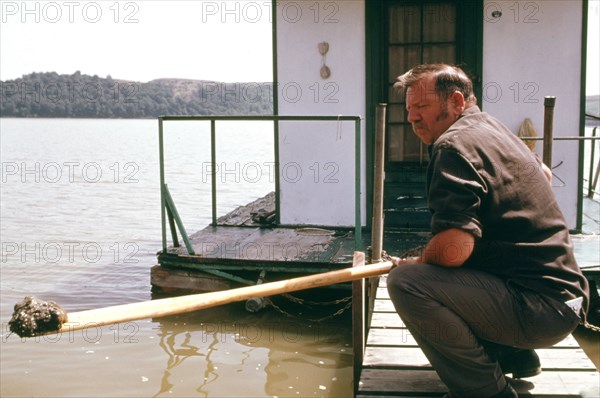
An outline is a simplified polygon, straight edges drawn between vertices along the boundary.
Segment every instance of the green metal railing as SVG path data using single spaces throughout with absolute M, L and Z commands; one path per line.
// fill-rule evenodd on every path
M 216 121 L 274 121 L 275 182 L 275 211 L 277 224 L 279 224 L 280 206 L 279 190 L 280 186 L 279 153 L 279 127 L 278 122 L 285 121 L 331 121 L 340 122 L 345 121 L 354 122 L 355 130 L 355 223 L 354 227 L 355 237 L 355 250 L 360 250 L 362 237 L 361 194 L 361 116 L 293 116 L 265 115 L 263 116 L 162 116 L 158 117 L 159 127 L 159 152 L 160 174 L 161 211 L 162 247 L 164 253 L 167 249 L 167 220 L 170 230 L 174 246 L 179 247 L 176 230 L 178 227 L 189 255 L 195 255 L 190 241 L 165 180 L 164 141 L 164 122 L 181 121 L 203 121 L 210 122 L 211 130 L 210 138 L 211 152 L 211 210 L 212 225 L 217 225 L 217 178 L 216 155 L 216 140 L 217 136 Z
M 576 141 L 582 143 L 589 140 L 591 143 L 589 165 L 589 176 L 588 178 L 587 197 L 592 198 L 594 193 L 597 193 L 596 187 L 600 173 L 600 161 L 595 165 L 595 145 L 596 141 L 600 141 L 600 136 L 597 135 L 597 127 L 593 128 L 591 136 L 578 136 L 556 137 L 550 137 L 550 141 Z M 522 141 L 546 141 L 546 139 L 542 137 L 520 137 Z M 551 168 L 551 169 L 558 166 L 546 165 Z M 579 163 L 583 163 L 586 159 L 582 159 Z M 548 147 L 552 150 L 552 144 Z M 549 146 L 546 143 L 545 149 Z
M 597 128 L 593 128 L 592 136 L 579 136 L 553 137 L 552 135 L 543 137 L 519 137 L 524 141 L 543 141 L 544 147 L 544 159 L 552 159 L 551 155 L 547 156 L 547 152 L 552 152 L 553 141 L 572 141 L 579 142 L 580 146 L 580 151 L 582 158 L 579 163 L 579 169 L 583 177 L 583 160 L 584 153 L 582 145 L 587 141 L 591 142 L 590 155 L 590 160 L 588 185 L 587 190 L 588 190 L 587 197 L 592 199 L 596 192 L 596 186 L 600 173 L 600 159 L 595 168 L 595 174 L 594 171 L 595 149 L 595 144 L 600 138 L 596 133 Z M 577 215 L 575 232 L 581 232 L 583 224 L 583 201 L 584 189 L 583 184 L 584 178 L 581 178 L 578 186 Z M 556 167 L 551 164 L 546 164 L 551 170 Z

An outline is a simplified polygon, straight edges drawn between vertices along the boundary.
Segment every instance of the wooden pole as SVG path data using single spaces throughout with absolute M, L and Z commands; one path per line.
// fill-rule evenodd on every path
M 353 342 L 353 364 L 354 392 L 358 391 L 358 385 L 364 356 L 365 346 L 365 323 L 366 319 L 365 308 L 365 282 L 363 278 L 352 282 L 352 320 Z M 365 263 L 365 254 L 362 252 L 354 252 L 353 261 L 353 267 L 364 267 Z
M 376 262 L 381 260 L 381 256 L 383 245 L 383 233 L 384 217 L 383 213 L 384 185 L 385 138 L 385 132 L 386 110 L 387 104 L 378 104 L 376 110 L 376 123 L 374 164 L 374 189 L 372 226 L 371 253 L 371 261 Z
M 259 297 L 264 297 L 301 290 L 326 286 L 333 284 L 347 282 L 385 274 L 389 272 L 393 266 L 390 261 L 349 268 L 273 282 L 222 291 L 182 296 L 107 307 L 71 313 L 67 314 L 68 320 L 59 330 L 47 332 L 44 334 L 64 333 L 82 329 L 149 318 L 157 318 L 209 308 Z
M 552 169 L 552 157 L 553 135 L 553 119 L 556 97 L 552 96 L 546 96 L 544 99 L 544 105 L 543 148 L 543 162 L 548 168 Z

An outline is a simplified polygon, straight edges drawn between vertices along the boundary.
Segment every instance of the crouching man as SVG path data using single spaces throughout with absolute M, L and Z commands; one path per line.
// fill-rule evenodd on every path
M 388 276 L 388 290 L 396 310 L 449 390 L 447 397 L 518 397 L 504 376 L 509 372 L 516 378 L 533 376 L 541 372 L 539 359 L 533 349 L 551 346 L 568 336 L 583 319 L 589 300 L 588 283 L 575 261 L 566 224 L 549 183 L 552 174 L 506 126 L 477 107 L 472 82 L 460 68 L 442 64 L 417 66 L 400 77 L 394 87 L 405 94 L 408 117 L 414 132 L 430 150 L 427 183 L 428 204 L 432 213 L 432 237 L 419 257 L 403 259 L 393 258 L 395 267 Z

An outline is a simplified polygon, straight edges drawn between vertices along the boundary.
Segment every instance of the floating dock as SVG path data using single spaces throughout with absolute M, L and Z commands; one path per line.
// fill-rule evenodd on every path
M 275 211 L 274 194 L 270 194 L 238 208 L 218 219 L 215 225 L 211 225 L 185 238 L 183 247 L 174 239 L 175 244 L 158 253 L 159 266 L 152 268 L 151 281 L 154 288 L 165 290 L 182 289 L 200 291 L 220 290 L 263 282 L 267 277 L 272 278 L 273 273 L 289 275 L 324 272 L 343 267 L 348 263 L 348 253 L 351 263 L 352 249 L 354 245 L 352 231 L 315 228 L 281 228 L 271 224 L 269 217 Z
M 355 237 L 353 229 L 304 227 L 283 227 L 273 225 L 268 219 L 274 211 L 274 194 L 270 194 L 238 208 L 218 219 L 216 225 L 211 225 L 189 236 L 185 246 L 177 245 L 170 246 L 158 254 L 159 265 L 153 268 L 151 274 L 151 282 L 155 290 L 167 291 L 173 290 L 213 291 L 312 274 L 326 272 L 351 266 L 353 253 L 355 246 Z
M 173 245 L 158 253 L 159 265 L 152 268 L 151 281 L 154 289 L 167 292 L 172 290 L 213 291 L 306 275 L 326 272 L 351 267 L 357 244 L 354 228 L 276 226 L 270 223 L 269 218 L 274 211 L 274 193 L 270 194 L 238 208 L 218 219 L 216 225 L 211 225 L 189 236 L 186 245 Z M 422 244 L 429 236 L 429 232 L 401 231 L 386 234 L 384 241 L 385 248 L 393 253 L 401 253 Z M 363 234 L 359 243 L 365 249 L 370 245 L 370 236 Z M 350 292 L 350 284 L 333 285 L 334 289 L 344 289 Z

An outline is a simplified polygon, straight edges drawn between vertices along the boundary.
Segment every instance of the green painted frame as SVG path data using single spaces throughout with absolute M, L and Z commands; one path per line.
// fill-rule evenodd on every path
M 182 221 L 178 214 L 173 200 L 170 195 L 166 184 L 164 154 L 164 122 L 183 121 L 206 121 L 211 123 L 211 187 L 212 225 L 216 225 L 217 219 L 216 209 L 217 199 L 216 168 L 216 121 L 274 121 L 274 131 L 277 131 L 278 121 L 329 121 L 334 122 L 347 121 L 354 122 L 355 128 L 355 188 L 354 192 L 355 208 L 355 250 L 360 250 L 362 245 L 361 177 L 361 116 L 291 116 L 269 115 L 258 115 L 256 116 L 160 116 L 158 120 L 161 206 L 161 218 L 162 248 L 163 252 L 167 252 L 167 216 L 169 216 L 169 224 L 174 243 L 178 244 L 176 238 L 175 223 L 177 225 L 190 255 L 194 254 Z M 279 177 L 279 154 L 276 138 L 275 143 L 275 168 L 276 182 Z M 279 214 L 280 202 L 276 201 L 276 214 Z M 276 184 L 276 195 L 280 185 Z

